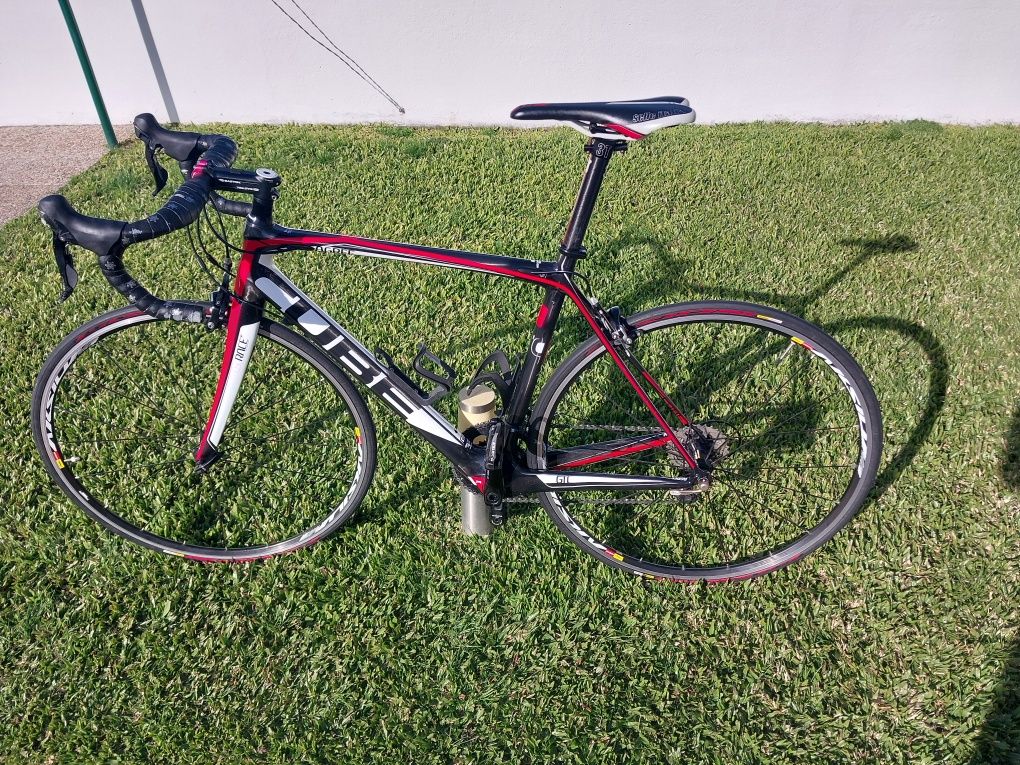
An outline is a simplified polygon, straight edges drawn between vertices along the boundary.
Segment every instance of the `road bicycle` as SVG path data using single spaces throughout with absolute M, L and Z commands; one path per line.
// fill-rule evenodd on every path
M 657 130 L 693 122 L 695 114 L 684 98 L 660 97 L 636 101 L 522 105 L 513 118 L 563 121 L 586 135 L 587 167 L 555 261 L 476 253 L 287 228 L 272 220 L 281 177 L 271 169 L 233 170 L 237 147 L 228 136 L 166 130 L 148 113 L 133 121 L 159 192 L 169 176 L 158 160 L 161 152 L 178 161 L 184 181 L 160 210 L 142 221 L 126 222 L 81 216 L 59 195 L 39 202 L 41 217 L 50 227 L 65 300 L 78 281 L 68 243 L 93 251 L 106 278 L 130 303 L 74 329 L 52 352 L 38 376 L 32 404 L 33 435 L 51 478 L 79 507 L 108 529 L 146 548 L 199 561 L 251 561 L 308 547 L 349 520 L 367 493 L 376 465 L 376 428 L 356 381 L 448 461 L 458 483 L 481 496 L 498 526 L 517 502 L 540 502 L 568 539 L 600 561 L 641 577 L 681 581 L 745 579 L 789 565 L 830 539 L 862 507 L 873 485 L 882 449 L 881 415 L 871 384 L 851 355 L 823 330 L 788 313 L 749 303 L 708 301 L 665 305 L 628 316 L 589 295 L 577 264 L 586 256 L 583 241 L 610 159 Z M 437 266 L 521 280 L 537 287 L 534 328 L 513 359 L 497 349 L 480 366 L 468 385 L 486 384 L 498 394 L 498 411 L 470 432 L 462 433 L 435 408 L 457 386 L 456 371 L 424 345 L 408 371 L 383 350 L 371 351 L 286 276 L 276 258 L 295 251 L 311 251 L 341 264 L 355 256 Z M 215 290 L 208 302 L 165 300 L 150 293 L 125 269 L 124 248 L 184 228 L 202 238 L 202 220 L 238 263 L 205 254 Z M 576 308 L 591 332 L 539 388 L 538 381 L 565 302 Z M 243 247 L 231 245 L 223 215 L 244 217 Z

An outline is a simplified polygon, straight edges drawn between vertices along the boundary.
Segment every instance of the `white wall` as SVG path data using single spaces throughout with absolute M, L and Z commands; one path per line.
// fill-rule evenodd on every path
M 668 94 L 689 96 L 702 122 L 778 119 L 831 121 L 918 118 L 967 123 L 1020 120 L 1020 2 L 1013 0 L 636 0 L 298 0 L 326 32 L 408 109 L 405 118 L 287 20 L 268 0 L 147 0 L 145 6 L 182 121 L 296 122 L 404 121 L 414 123 L 507 123 L 512 106 L 529 101 L 620 99 Z M 97 118 L 55 0 L 0 0 L 0 124 L 95 123 Z M 166 116 L 129 0 L 74 0 L 76 15 L 113 122 L 124 123 L 143 110 Z M 303 21 L 289 0 L 277 1 Z

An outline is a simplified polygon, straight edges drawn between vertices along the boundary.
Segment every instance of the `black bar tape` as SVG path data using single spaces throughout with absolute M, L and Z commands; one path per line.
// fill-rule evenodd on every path
M 237 148 L 233 140 L 221 135 L 182 134 L 163 130 L 153 118 L 150 125 L 144 118 L 152 115 L 140 115 L 136 120 L 136 130 L 147 143 L 151 136 L 143 136 L 139 123 L 173 145 L 173 151 L 165 149 L 174 158 L 191 157 L 190 179 L 180 186 L 159 210 L 146 218 L 132 223 L 83 216 L 72 208 L 65 198 L 53 194 L 40 201 L 38 208 L 44 222 L 52 228 L 59 242 L 74 244 L 90 249 L 97 254 L 100 267 L 109 283 L 130 302 L 154 317 L 201 323 L 205 318 L 202 304 L 189 301 L 167 301 L 156 297 L 135 280 L 125 268 L 122 257 L 125 248 L 130 244 L 155 238 L 186 227 L 198 219 L 210 197 L 211 189 L 208 167 L 228 169 L 236 158 Z
M 122 260 L 123 246 L 118 246 L 105 255 L 99 256 L 99 265 L 109 283 L 132 304 L 154 317 L 199 323 L 205 319 L 202 304 L 188 301 L 170 301 L 159 298 L 148 291 L 127 272 Z
M 209 178 L 204 174 L 208 166 L 225 169 L 230 167 L 236 157 L 236 144 L 226 136 L 212 135 L 201 137 L 201 142 L 212 141 L 194 165 L 190 180 L 181 185 L 160 209 L 146 218 L 126 225 L 121 236 L 122 244 L 127 245 L 155 238 L 185 227 L 197 220 L 208 200 L 210 189 Z
M 208 179 L 203 178 L 183 183 L 159 210 L 144 219 L 125 225 L 121 237 L 122 244 L 127 245 L 155 238 L 185 227 L 197 220 L 206 202 L 209 189 Z

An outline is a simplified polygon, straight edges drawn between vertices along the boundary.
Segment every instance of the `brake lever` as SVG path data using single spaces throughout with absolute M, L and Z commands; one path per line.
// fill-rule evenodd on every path
M 55 259 L 64 288 L 58 300 L 59 303 L 63 303 L 70 297 L 78 282 L 78 274 L 74 266 L 73 259 L 66 244 L 55 231 L 53 237 L 53 244 Z
M 146 142 L 145 158 L 149 168 L 153 176 L 156 187 L 152 197 L 156 197 L 165 186 L 168 179 L 168 173 L 156 158 L 154 149 Z

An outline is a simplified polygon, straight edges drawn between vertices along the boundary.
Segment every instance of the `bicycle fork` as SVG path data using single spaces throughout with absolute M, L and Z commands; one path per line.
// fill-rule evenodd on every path
M 218 448 L 237 397 L 238 392 L 252 355 L 262 317 L 264 304 L 262 300 L 249 300 L 246 292 L 254 256 L 247 251 L 242 255 L 234 285 L 234 293 L 230 298 L 230 309 L 227 321 L 227 332 L 222 363 L 217 387 L 201 439 L 195 454 L 196 470 L 201 473 L 206 472 L 222 455 Z

